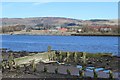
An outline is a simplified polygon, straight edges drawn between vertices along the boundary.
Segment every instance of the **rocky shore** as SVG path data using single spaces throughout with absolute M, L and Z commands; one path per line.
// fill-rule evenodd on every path
M 75 52 L 67 52 L 55 51 L 51 51 L 51 56 L 53 56 L 53 54 L 57 54 L 56 59 L 50 58 L 50 61 L 56 61 L 54 62 L 49 62 L 47 63 L 43 62 L 48 60 L 48 58 L 49 52 L 32 52 L 20 51 L 18 52 L 14 51 L 10 51 L 2 50 L 3 61 L 8 61 L 9 63 L 9 57 L 12 52 L 14 58 L 15 64 L 20 65 L 22 66 L 17 68 L 15 66 L 11 72 L 9 69 L 9 68 L 2 70 L 3 77 L 4 79 L 11 78 L 72 78 L 80 78 L 79 74 L 79 70 L 81 70 L 81 66 L 84 66 L 83 62 L 81 57 L 82 57 L 84 52 L 79 52 L 75 53 L 77 54 L 76 60 L 78 61 L 75 61 L 73 56 Z M 114 78 L 117 79 L 119 76 L 119 67 L 120 57 L 116 56 L 114 56 L 111 54 L 104 53 L 94 54 L 86 53 L 86 57 L 85 62 L 86 60 L 85 64 L 86 68 L 84 72 L 84 74 L 87 75 L 83 77 L 85 78 L 93 80 L 94 79 L 93 70 L 88 68 L 95 68 L 96 72 L 99 76 L 98 78 L 104 78 L 109 80 L 109 71 L 111 70 L 113 73 Z M 34 73 L 33 68 L 31 65 L 30 66 L 32 60 L 35 60 L 36 67 L 36 71 Z M 70 54 L 69 57 L 69 58 L 67 61 L 66 54 Z M 58 70 L 57 74 L 55 73 L 56 69 Z M 70 74 L 67 73 L 68 69 L 70 72 Z M 46 72 L 45 70 L 46 68 Z M 27 63 L 24 63 L 25 62 Z

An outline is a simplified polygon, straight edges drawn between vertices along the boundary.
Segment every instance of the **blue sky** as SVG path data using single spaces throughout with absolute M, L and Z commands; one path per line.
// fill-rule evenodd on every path
M 117 19 L 118 17 L 118 3 L 116 2 L 54 2 L 44 3 L 28 2 L 3 2 L 2 5 L 2 16 L 0 16 L 0 17 L 4 18 L 2 17 L 15 18 L 19 18 L 36 17 L 63 17 L 79 19 L 85 19 L 83 20 L 88 19 Z

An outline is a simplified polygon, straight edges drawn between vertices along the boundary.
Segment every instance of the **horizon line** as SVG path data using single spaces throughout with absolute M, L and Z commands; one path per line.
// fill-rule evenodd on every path
M 71 19 L 84 20 L 88 20 L 101 19 L 108 19 L 106 20 L 115 19 L 119 19 L 117 18 L 95 18 L 83 19 L 76 18 L 68 17 L 56 16 L 43 16 L 39 17 L 41 16 L 36 17 L 38 16 L 32 17 L 33 16 L 29 17 L 0 17 L 1 19 L 6 18 L 53 18 L 51 17 L 56 18 L 67 18 Z

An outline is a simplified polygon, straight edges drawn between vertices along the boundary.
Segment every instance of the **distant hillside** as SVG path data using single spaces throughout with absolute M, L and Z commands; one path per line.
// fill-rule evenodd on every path
M 95 25 L 97 24 L 101 25 L 105 24 L 110 25 L 117 25 L 117 21 L 115 20 L 106 20 L 108 19 L 104 20 L 99 19 L 89 20 L 81 20 L 68 18 L 56 17 L 35 17 L 31 18 L 0 18 L 0 21 L 2 21 L 2 25 L 0 22 L 0 26 L 7 26 L 18 25 L 22 25 L 34 27 L 34 26 L 39 24 L 48 25 L 61 25 L 66 24 L 75 25 L 73 24 L 78 25 L 87 25 L 85 24 L 89 25 L 87 24 L 92 25 L 96 24 Z

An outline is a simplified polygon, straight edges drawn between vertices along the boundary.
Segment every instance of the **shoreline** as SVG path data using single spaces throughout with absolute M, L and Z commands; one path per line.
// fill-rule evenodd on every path
M 31 54 L 26 53 L 26 54 L 23 52 L 20 53 L 12 52 L 14 56 L 15 57 L 16 55 L 16 58 L 13 59 L 15 59 L 15 63 L 17 63 L 19 65 L 25 64 L 29 64 L 30 61 L 35 60 L 35 62 L 39 63 L 37 65 L 37 70 L 40 72 L 42 71 L 44 66 L 46 66 L 49 72 L 50 73 L 54 73 L 55 68 L 58 67 L 59 71 L 59 73 L 63 74 L 64 75 L 66 74 L 66 70 L 68 69 L 72 72 L 71 73 L 75 75 L 78 74 L 79 67 L 78 69 L 77 66 L 80 67 L 78 66 L 83 64 L 81 62 L 77 62 L 80 64 L 75 63 L 71 57 L 69 61 L 71 62 L 66 62 L 66 61 L 64 62 L 65 64 L 60 65 L 52 63 L 41 63 L 43 61 L 47 61 L 48 58 L 47 57 L 48 52 L 42 53 L 29 53 Z M 107 55 L 103 54 L 99 54 L 98 56 L 99 56 L 98 58 L 96 54 L 96 57 L 95 54 L 86 54 L 90 56 L 85 60 L 87 60 L 87 64 L 86 67 L 94 67 L 99 70 L 99 69 L 103 68 L 102 69 L 104 68 L 105 71 L 112 70 L 113 70 L 114 73 L 118 72 L 118 66 L 115 64 L 117 60 L 117 64 L 119 59 L 120 61 L 120 56 L 119 58 L 117 57 L 106 54 Z M 98 70 L 99 75 L 102 75 L 98 77 L 102 78 L 107 78 L 108 75 L 107 72 L 105 72 L 101 70 L 100 73 Z M 86 75 L 92 77 L 91 73 L 92 75 L 92 72 L 91 71 L 87 71 L 84 73 L 88 74 Z M 22 66 L 20 70 L 24 70 L 24 66 L 23 68 Z M 82 55 L 81 54 L 81 52 L 77 53 L 79 54 L 78 56 Z M 62 55 L 65 55 L 64 51 L 63 53 L 62 51 Z M 18 55 L 20 54 L 23 56 L 18 56 L 18 59 L 17 56 Z M 8 75 L 10 74 L 8 73 L 3 73 Z M 105 73 L 105 75 L 104 76 L 101 74 Z M 59 61 L 59 63 L 62 63 L 62 61 Z M 74 53 L 70 52 L 72 56 L 72 54 Z M 117 75 L 115 75 L 116 77 L 114 78 L 117 78 Z M 70 63 L 72 65 L 69 65 Z M 65 71 L 62 70 L 65 69 Z M 42 73 L 40 73 L 41 76 Z M 30 68 L 29 65 L 28 67 Z M 10 51 L 9 53 L 11 53 Z M 53 53 L 52 51 L 51 53 Z M 68 65 L 66 65 L 67 63 Z M 54 75 L 56 75 L 55 73 Z M 6 55 L 7 57 L 7 54 Z M 39 62 L 40 61 L 40 64 Z
M 1 35 L 25 35 L 38 36 L 96 36 L 100 37 L 98 36 L 109 37 L 120 37 L 120 34 L 73 34 L 67 35 L 69 34 L 65 35 L 64 34 L 62 35 L 50 34 L 11 34 L 7 33 L 5 34 L 0 34 Z
M 7 52 L 14 52 L 18 53 L 21 52 L 34 53 L 42 53 L 47 51 L 32 51 L 20 50 L 11 50 L 8 48 L 0 48 L 0 50 L 4 50 L 2 51 L 7 50 Z M 94 54 L 92 55 L 100 53 L 101 54 L 111 54 L 113 56 L 120 57 L 120 55 L 118 54 L 113 53 L 101 52 L 87 52 L 85 53 Z M 53 51 L 57 51 L 68 52 L 68 51 L 58 50 L 50 50 Z M 70 52 L 81 52 L 79 51 L 69 51 Z M 83 51 L 82 50 L 82 52 L 83 52 Z
M 109 36 L 116 37 L 120 37 L 120 34 L 70 34 L 73 36 Z

